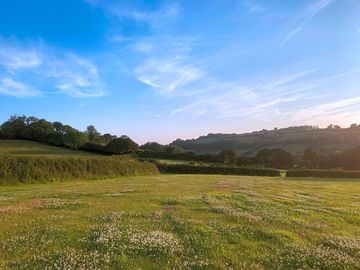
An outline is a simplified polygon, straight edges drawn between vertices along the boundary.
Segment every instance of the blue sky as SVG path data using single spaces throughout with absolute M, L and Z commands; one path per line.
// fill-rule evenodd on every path
M 237 0 L 180 1 L 72 0 L 2 0 L 0 4 L 0 122 L 15 114 L 33 115 L 54 121 L 58 120 L 83 130 L 88 124 L 94 124 L 101 133 L 127 134 L 138 142 L 155 141 L 167 143 L 177 138 L 192 138 L 209 133 L 235 133 L 305 124 L 325 126 L 331 123 L 347 126 L 360 121 L 360 1 L 356 0 Z

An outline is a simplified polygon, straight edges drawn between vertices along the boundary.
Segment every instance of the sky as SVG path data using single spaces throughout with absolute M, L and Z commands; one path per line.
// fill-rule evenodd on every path
M 168 143 L 178 138 L 193 138 L 210 133 L 239 133 L 298 125 L 315 125 L 323 127 L 333 123 L 345 127 L 353 123 L 360 123 L 360 0 L 207 0 L 151 1 L 131 0 L 0 0 L 0 123 L 6 120 L 12 115 L 29 115 L 65 123 L 82 130 L 92 123 L 100 132 L 129 136 L 139 143 L 150 141 Z

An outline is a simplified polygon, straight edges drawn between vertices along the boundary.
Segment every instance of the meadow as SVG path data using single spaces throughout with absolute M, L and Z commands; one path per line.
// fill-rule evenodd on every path
M 0 186 L 0 269 L 360 269 L 360 181 L 348 179 L 331 179 L 206 175 L 156 175 L 150 176 L 124 177 L 113 179 Z

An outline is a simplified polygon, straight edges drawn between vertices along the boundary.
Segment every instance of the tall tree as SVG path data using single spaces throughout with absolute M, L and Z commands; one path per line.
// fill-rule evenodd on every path
M 304 151 L 303 156 L 303 161 L 304 165 L 306 168 L 315 169 L 320 168 L 322 164 L 324 161 L 324 157 L 322 153 L 317 149 L 313 147 L 309 147 Z
M 289 169 L 293 167 L 294 159 L 291 153 L 290 153 L 283 149 L 279 148 L 273 149 L 268 149 L 266 148 L 261 150 L 257 153 L 256 157 L 260 163 L 269 168 L 284 169 Z
M 90 143 L 99 143 L 99 139 L 100 133 L 96 130 L 95 126 L 91 125 L 89 125 L 86 130 L 87 136 L 88 134 L 88 139 Z
M 353 170 L 359 170 L 360 168 L 360 146 L 345 150 L 339 157 L 340 164 L 344 169 Z
M 217 158 L 218 162 L 229 164 L 233 164 L 236 163 L 238 156 L 238 154 L 233 150 L 223 150 L 218 154 L 216 158 Z

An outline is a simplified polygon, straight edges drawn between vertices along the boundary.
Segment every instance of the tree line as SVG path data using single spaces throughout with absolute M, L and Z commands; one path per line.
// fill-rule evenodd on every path
M 171 145 L 162 145 L 155 142 L 149 142 L 139 147 L 143 151 L 138 154 L 144 158 L 172 159 L 179 160 L 184 160 L 197 162 L 214 163 L 242 166 L 258 166 L 267 168 L 282 169 L 300 169 L 327 170 L 331 169 L 360 170 L 360 146 L 354 147 L 342 152 L 336 152 L 329 155 L 326 155 L 316 148 L 312 147 L 306 148 L 304 152 L 298 155 L 294 155 L 286 150 L 279 148 L 272 149 L 265 148 L 257 152 L 256 156 L 250 157 L 246 157 L 239 155 L 237 151 L 233 150 L 224 150 L 217 154 L 198 154 L 194 152 L 184 152 L 181 148 Z
M 278 148 L 273 149 L 265 148 L 257 152 L 255 156 L 247 157 L 239 155 L 237 151 L 231 149 L 222 151 L 217 154 L 201 154 L 193 152 L 186 152 L 180 147 L 173 145 L 164 145 L 154 142 L 149 142 L 141 146 L 136 143 L 129 137 L 124 135 L 119 137 L 108 133 L 104 134 L 99 133 L 93 125 L 88 126 L 85 131 L 81 131 L 63 123 L 59 122 L 52 122 L 34 117 L 18 116 L 12 116 L 0 126 L 0 139 L 22 139 L 36 141 L 52 145 L 93 152 L 106 155 L 135 153 L 142 158 L 169 159 L 183 160 L 196 162 L 213 163 L 242 166 L 255 166 L 278 169 L 320 169 L 324 170 L 333 169 L 360 170 L 360 146 L 351 148 L 343 152 L 335 152 L 329 155 L 325 155 L 320 150 L 315 147 L 308 147 L 301 155 L 294 155 L 284 149 Z M 359 126 L 352 125 L 352 128 L 358 128 Z
M 44 119 L 40 119 L 32 116 L 12 116 L 0 126 L 0 139 L 18 139 L 35 141 L 57 146 L 94 152 L 105 154 L 122 154 L 136 152 L 138 148 L 137 144 L 126 135 L 119 137 L 109 134 L 100 134 L 93 125 L 89 125 L 85 131 L 81 131 L 63 123 L 59 122 L 51 122 Z

